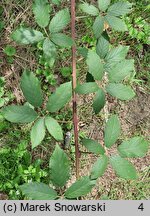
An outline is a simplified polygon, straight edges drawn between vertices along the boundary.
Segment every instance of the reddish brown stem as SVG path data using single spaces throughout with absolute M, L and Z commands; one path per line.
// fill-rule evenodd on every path
M 75 143 L 75 147 L 76 165 L 76 177 L 78 180 L 79 176 L 79 157 L 80 155 L 78 141 L 78 124 L 77 107 L 77 97 L 75 91 L 74 91 L 76 87 L 76 47 L 74 44 L 72 47 L 72 80 L 73 98 L 73 117 L 74 131 Z M 76 19 L 75 10 L 75 0 L 71 0 L 71 30 L 72 38 L 75 42 L 76 35 L 75 24 L 75 17 Z

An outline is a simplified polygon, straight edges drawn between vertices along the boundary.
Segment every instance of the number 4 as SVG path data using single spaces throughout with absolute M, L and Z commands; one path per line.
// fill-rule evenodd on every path
M 139 210 L 143 211 L 144 209 L 143 203 L 141 203 L 138 208 Z

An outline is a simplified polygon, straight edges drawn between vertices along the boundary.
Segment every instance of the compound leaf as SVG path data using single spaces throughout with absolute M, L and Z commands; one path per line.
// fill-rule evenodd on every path
M 97 17 L 96 18 L 93 25 L 93 29 L 95 37 L 98 39 L 101 35 L 103 31 L 104 27 L 104 21 L 103 17 L 99 16 Z
M 111 0 L 98 0 L 98 6 L 101 11 L 106 11 L 106 10 L 110 4 Z
M 63 47 L 71 47 L 73 45 L 73 41 L 72 38 L 71 38 L 68 36 L 62 33 L 58 33 L 56 34 L 52 34 L 51 36 L 51 40 L 57 45 Z
M 33 200 L 53 200 L 57 198 L 57 192 L 53 189 L 51 188 L 47 185 L 43 183 L 33 182 L 31 183 L 26 183 L 20 186 L 19 187 L 23 193 L 24 194 L 29 198 Z
M 108 8 L 108 14 L 112 16 L 123 16 L 130 12 L 132 7 L 132 4 L 128 2 L 119 2 L 115 3 Z
M 104 148 L 96 141 L 91 139 L 87 139 L 86 138 L 82 139 L 82 144 L 91 152 L 95 154 L 102 154 L 102 156 L 105 152 Z
M 104 133 L 105 134 L 104 138 L 104 142 L 106 147 L 109 148 L 116 142 L 120 134 L 121 130 L 120 122 L 117 116 L 118 115 L 112 115 L 108 120 L 106 124 L 105 130 Z
M 70 14 L 68 9 L 64 9 L 62 10 L 61 10 L 58 12 L 56 14 L 52 19 L 50 22 L 49 28 L 50 32 L 51 33 L 55 33 L 59 32 L 65 28 L 70 22 Z
M 146 156 L 144 155 L 147 153 L 149 146 L 149 145 L 148 141 L 145 140 L 141 137 L 134 137 L 132 138 L 127 141 L 123 141 L 123 142 L 120 146 L 119 144 L 118 150 L 120 153 L 122 157 L 134 158 Z
M 131 87 L 129 86 L 124 85 L 120 83 L 116 84 L 118 83 L 110 83 L 110 84 L 106 86 L 106 91 L 112 96 L 117 98 L 121 100 L 131 100 L 135 95 L 135 93 Z
M 104 155 L 101 156 L 101 157 L 97 159 L 97 160 L 94 164 L 91 171 L 90 178 L 93 180 L 98 178 L 102 176 L 105 172 L 107 168 L 108 162 L 108 157 Z
M 57 144 L 53 153 L 50 159 L 49 165 L 50 171 L 50 178 L 54 185 L 58 186 L 59 187 L 63 187 L 66 183 L 69 178 L 70 169 L 70 165 L 69 160 L 65 152 L 60 148 L 58 144 Z
M 82 11 L 93 16 L 98 16 L 99 14 L 99 10 L 94 6 L 87 3 L 82 3 L 84 4 L 80 4 L 79 6 Z
M 108 75 L 110 83 L 111 82 L 118 82 L 122 80 L 127 76 L 130 75 L 131 71 L 135 70 L 134 69 L 134 60 L 132 59 L 130 60 L 124 60 L 115 65 L 109 72 Z
M 75 92 L 79 94 L 88 94 L 96 92 L 99 88 L 98 85 L 94 82 L 86 82 L 88 83 L 81 84 L 76 87 Z
M 36 77 L 32 72 L 25 70 L 22 75 L 21 80 L 21 85 L 20 83 L 21 89 L 22 91 L 24 96 L 29 103 L 35 107 L 40 107 L 42 105 L 43 99 L 42 92 L 39 80 Z
M 49 24 L 50 19 L 50 15 L 49 14 L 51 10 L 50 6 L 48 2 L 48 0 L 34 0 L 32 7 L 34 15 L 35 15 L 35 19 L 37 23 L 39 26 L 44 28 L 45 27 Z
M 54 93 L 50 96 L 48 101 L 47 108 L 50 112 L 55 112 L 59 111 L 62 107 L 64 107 L 67 102 L 69 102 L 72 96 L 72 86 L 71 82 L 67 82 L 67 83 L 62 84 L 56 89 L 55 93 Z
M 20 44 L 26 45 L 29 44 L 33 44 L 38 42 L 44 39 L 44 38 L 43 34 L 39 31 L 33 29 L 21 27 L 19 28 L 13 32 L 11 36 L 13 40 Z
M 45 136 L 45 127 L 44 118 L 39 118 L 34 124 L 31 131 L 31 137 L 32 149 L 39 145 L 41 143 Z
M 2 109 L 2 113 L 7 120 L 14 123 L 29 123 L 35 120 L 37 117 L 38 116 L 36 112 L 31 108 L 27 106 L 20 106 L 14 105 L 10 105 Z
M 105 94 L 103 90 L 101 89 L 99 89 L 96 93 L 96 94 L 93 101 L 93 109 L 96 115 L 97 114 L 98 114 L 105 105 Z
M 75 198 L 86 195 L 87 194 L 88 194 L 95 185 L 96 181 L 94 180 L 89 180 L 91 179 L 87 176 L 85 176 L 83 177 L 78 180 L 73 184 L 69 187 L 65 193 L 65 197 L 69 199 Z
M 137 175 L 135 167 L 132 164 L 132 163 L 117 155 L 113 156 L 110 157 L 110 162 L 113 168 L 118 176 L 124 179 L 131 180 L 133 180 L 137 178 Z
M 89 69 L 89 73 L 93 75 L 91 76 L 93 76 L 95 80 L 101 80 L 103 76 L 104 71 L 103 70 L 103 65 L 101 61 L 99 56 L 97 55 L 95 51 L 90 50 L 89 49 L 88 54 L 86 61 L 87 64 Z
M 47 38 L 44 40 L 43 47 L 44 57 L 45 59 L 48 63 L 51 68 L 53 66 L 55 62 L 57 52 L 56 54 L 56 47 L 54 43 L 52 42 Z
M 45 124 L 49 132 L 56 140 L 61 141 L 63 140 L 63 132 L 61 127 L 55 119 L 51 117 L 46 117 L 45 120 Z
M 123 32 L 128 30 L 126 25 L 124 21 L 123 20 L 119 18 L 114 16 L 106 15 L 105 18 L 106 22 L 115 30 L 121 32 L 119 31 Z

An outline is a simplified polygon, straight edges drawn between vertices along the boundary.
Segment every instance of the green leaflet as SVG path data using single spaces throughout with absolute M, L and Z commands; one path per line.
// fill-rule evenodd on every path
M 55 4 L 59 5 L 61 2 L 61 0 L 52 0 L 52 3 Z
M 111 83 L 110 84 L 106 86 L 106 91 L 111 95 L 114 97 L 115 97 L 121 100 L 131 100 L 134 96 L 135 98 L 135 93 L 131 87 L 130 86 L 126 86 L 120 83 L 119 84 Z
M 36 147 L 40 144 L 41 144 L 41 143 L 45 136 L 45 127 L 44 118 L 39 118 L 34 124 L 31 130 L 31 137 L 32 149 Z
M 93 16 L 98 16 L 99 14 L 99 10 L 94 6 L 87 3 L 82 3 L 84 4 L 80 4 L 79 7 L 82 11 Z
M 115 3 L 108 8 L 108 14 L 112 16 L 123 16 L 130 12 L 132 7 L 132 4 L 128 2 L 119 2 Z
M 90 178 L 93 180 L 98 178 L 102 176 L 105 172 L 107 168 L 108 162 L 108 157 L 104 155 L 101 156 L 101 157 L 97 159 L 97 160 L 94 164 L 91 171 Z
M 14 123 L 29 123 L 35 121 L 38 116 L 36 112 L 31 108 L 27 106 L 19 106 L 15 105 L 11 105 L 9 106 L 8 106 L 3 109 L 2 108 L 2 113 L 7 120 Z
M 72 38 L 71 38 L 66 35 L 61 33 L 56 33 L 58 34 L 52 34 L 51 36 L 51 40 L 57 45 L 63 47 L 71 47 L 73 45 L 73 41 Z
M 89 180 L 91 179 L 87 176 L 85 176 L 83 177 L 78 180 L 73 184 L 69 187 L 65 193 L 65 197 L 69 199 L 75 198 L 86 195 L 87 194 L 88 194 L 95 185 L 96 181 L 94 180 Z
M 120 153 L 122 157 L 134 158 L 146 156 L 144 155 L 147 153 L 149 146 L 149 145 L 148 141 L 145 140 L 141 137 L 134 137 L 126 141 L 124 141 L 122 142 L 120 146 L 119 144 L 118 150 Z
M 135 167 L 128 161 L 123 158 L 119 157 L 121 156 L 116 155 L 115 156 L 111 156 L 110 161 L 111 164 L 117 175 L 118 176 L 124 179 L 131 180 L 137 179 L 137 175 Z
M 113 143 L 114 145 L 117 140 L 120 134 L 121 130 L 121 126 L 118 118 L 117 115 L 112 115 L 108 120 L 106 124 L 106 126 L 104 132 L 105 136 L 104 134 L 104 142 L 106 147 L 108 148 L 112 147 Z
M 13 40 L 20 44 L 26 45 L 29 44 L 33 44 L 38 42 L 44 39 L 44 38 L 43 34 L 39 31 L 33 29 L 21 27 L 19 28 L 13 32 L 11 36 Z
M 89 50 L 88 53 L 86 61 L 87 64 L 89 69 L 89 73 L 93 75 L 91 76 L 93 76 L 95 80 L 101 80 L 103 76 L 104 73 L 103 68 L 103 63 L 102 63 L 100 58 L 96 53 L 95 51 Z
M 19 187 L 23 193 L 24 194 L 29 198 L 33 200 L 53 200 L 57 198 L 57 193 L 56 191 L 45 184 L 43 183 L 34 182 L 30 183 L 26 183 L 20 186 Z
M 43 28 L 47 26 L 48 25 L 50 20 L 50 16 L 49 14 L 51 10 L 51 8 L 49 4 L 48 0 L 34 0 L 32 7 L 34 15 L 35 15 L 35 19 L 38 25 Z
M 93 101 L 93 109 L 96 115 L 97 114 L 98 114 L 105 105 L 105 94 L 102 89 L 99 89 L 96 93 L 96 94 Z
M 51 117 L 46 117 L 45 120 L 45 124 L 49 132 L 56 140 L 61 141 L 63 140 L 63 132 L 61 127 L 55 119 Z
M 44 56 L 50 67 L 52 67 L 54 65 L 57 53 L 56 51 L 56 47 L 54 43 L 52 42 L 47 38 L 44 40 L 43 46 L 43 50 Z
M 72 86 L 71 82 L 67 82 L 67 83 L 62 84 L 56 89 L 55 93 L 54 93 L 50 96 L 48 101 L 47 108 L 50 112 L 56 112 L 58 111 L 65 106 L 65 104 L 69 102 L 72 96 Z
M 104 59 L 107 54 L 108 54 L 109 48 L 109 38 L 107 32 L 105 32 L 107 31 L 103 32 L 99 39 L 97 40 L 96 49 L 96 53 L 99 55 L 101 59 Z
M 124 60 L 115 65 L 109 72 L 108 75 L 110 83 L 111 82 L 119 82 L 125 78 L 127 76 L 131 74 L 131 71 L 135 70 L 134 69 L 134 60 L 132 59 L 128 60 Z
M 115 30 L 121 32 L 119 31 L 123 32 L 128 30 L 126 25 L 124 21 L 121 19 L 117 17 L 113 16 L 111 16 L 107 14 L 105 17 L 106 21 L 106 23 L 107 21 L 109 25 Z
M 102 156 L 105 152 L 104 148 L 96 141 L 91 139 L 87 139 L 86 138 L 82 139 L 82 144 L 91 152 L 97 154 L 102 154 Z
M 43 97 L 41 88 L 39 80 L 38 80 L 32 72 L 25 70 L 22 75 L 21 80 L 21 85 L 20 83 L 21 89 L 22 91 L 24 96 L 29 103 L 35 107 L 40 107 L 42 105 L 43 101 Z
M 81 94 L 88 94 L 96 92 L 99 88 L 97 84 L 94 82 L 87 82 L 89 83 L 80 84 L 82 85 L 77 85 L 77 86 L 75 90 L 76 93 Z
M 101 11 L 106 11 L 106 10 L 110 4 L 111 0 L 98 0 L 98 6 Z
M 98 38 L 100 37 L 103 31 L 104 27 L 104 21 L 103 17 L 99 16 L 98 17 L 97 16 L 93 25 L 93 29 L 95 37 Z
M 69 160 L 65 152 L 60 148 L 58 144 L 57 144 L 53 153 L 50 159 L 49 167 L 50 169 L 50 177 L 54 185 L 58 186 L 59 187 L 63 187 L 66 183 L 69 178 L 70 174 L 70 165 Z
M 52 19 L 50 22 L 49 28 L 50 32 L 51 33 L 55 33 L 59 32 L 65 28 L 70 22 L 70 16 L 69 11 L 68 9 L 65 9 L 61 10 L 58 12 L 56 14 Z
M 120 61 L 125 60 L 125 58 L 129 50 L 129 47 L 127 46 L 118 45 L 120 46 L 111 49 L 108 53 L 105 58 L 106 63 L 105 67 L 108 72 L 112 69 L 112 66 L 113 68 L 116 64 L 117 63 Z

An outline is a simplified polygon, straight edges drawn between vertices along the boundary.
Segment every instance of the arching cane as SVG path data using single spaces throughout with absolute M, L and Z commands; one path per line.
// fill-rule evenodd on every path
M 73 97 L 73 119 L 74 129 L 75 143 L 75 147 L 76 165 L 76 177 L 78 180 L 79 176 L 79 158 L 80 152 L 79 154 L 78 137 L 78 125 L 77 108 L 77 99 L 75 91 L 74 91 L 76 87 L 76 47 L 74 44 L 72 47 L 72 79 Z M 76 33 L 75 28 L 75 16 L 76 18 L 75 11 L 75 0 L 71 0 L 71 30 L 72 38 L 75 42 L 75 37 Z

